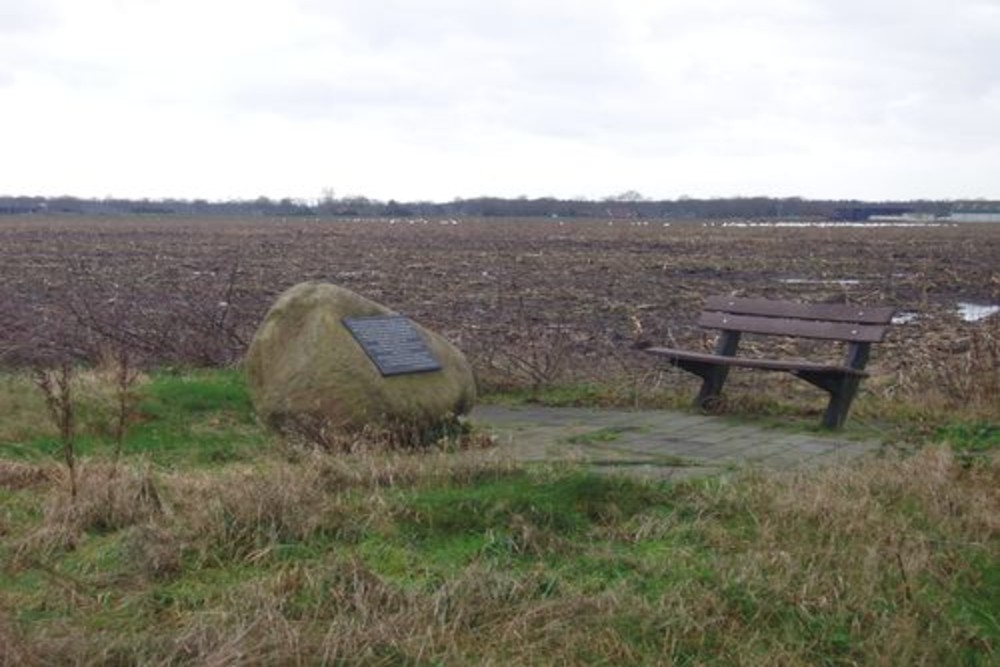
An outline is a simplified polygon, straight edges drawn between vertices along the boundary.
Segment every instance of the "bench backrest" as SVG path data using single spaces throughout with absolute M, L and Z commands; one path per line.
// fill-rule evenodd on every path
M 896 310 L 891 307 L 874 307 L 839 304 L 811 304 L 759 298 L 742 298 L 718 296 L 708 298 L 698 323 L 702 327 L 729 331 L 864 343 L 881 342 Z

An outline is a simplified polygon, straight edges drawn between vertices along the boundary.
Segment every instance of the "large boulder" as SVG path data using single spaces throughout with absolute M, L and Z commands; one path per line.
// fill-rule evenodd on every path
M 472 370 L 463 353 L 443 337 L 414 323 L 415 328 L 442 368 L 435 371 L 383 376 L 342 321 L 346 318 L 393 315 L 393 311 L 342 287 L 309 281 L 290 288 L 273 305 L 255 335 L 246 357 L 246 371 L 253 404 L 259 417 L 272 428 L 287 434 L 300 434 L 323 440 L 362 432 L 384 434 L 410 442 L 447 424 L 471 409 L 477 395 Z

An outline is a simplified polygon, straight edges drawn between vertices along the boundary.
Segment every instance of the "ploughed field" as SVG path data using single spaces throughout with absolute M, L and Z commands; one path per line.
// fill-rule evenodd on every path
M 353 289 L 446 334 L 470 355 L 481 377 L 503 384 L 552 382 L 652 368 L 652 361 L 629 348 L 637 337 L 658 344 L 703 347 L 711 342 L 694 324 L 704 296 L 723 293 L 808 300 L 891 304 L 911 314 L 874 353 L 871 369 L 887 376 L 923 358 L 964 354 L 983 328 L 996 332 L 999 316 L 965 323 L 956 308 L 957 303 L 1000 304 L 1000 225 L 978 224 L 906 226 L 746 226 L 742 223 L 578 220 L 397 220 L 106 218 L 0 217 L 0 364 L 36 363 L 66 351 L 90 357 L 122 343 L 141 353 L 148 363 L 224 364 L 238 360 L 271 302 L 285 289 L 304 280 L 327 281 Z

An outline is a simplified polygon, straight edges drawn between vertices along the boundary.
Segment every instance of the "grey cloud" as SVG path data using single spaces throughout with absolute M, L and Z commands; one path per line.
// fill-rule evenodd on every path
M 275 114 L 286 117 L 310 120 L 324 119 L 333 121 L 404 115 L 420 109 L 431 109 L 444 103 L 436 98 L 433 91 L 414 86 L 402 86 L 397 82 L 388 84 L 374 80 L 363 81 L 330 81 L 317 79 L 277 80 L 251 83 L 243 86 L 232 93 L 228 101 L 234 109 Z
M 470 119 L 529 133 L 586 136 L 611 122 L 606 118 L 623 99 L 640 96 L 642 81 L 637 67 L 620 45 L 619 37 L 599 14 L 574 13 L 533 5 L 484 5 L 441 1 L 426 3 L 391 2 L 374 7 L 360 3 L 303 3 L 312 18 L 331 23 L 330 34 L 341 38 L 336 45 L 317 46 L 306 73 L 286 80 L 283 71 L 244 81 L 230 98 L 233 106 L 295 117 L 407 117 L 446 133 Z M 333 62 L 346 67 L 324 65 Z
M 48 4 L 42 1 L 34 2 L 27 0 L 6 0 L 0 6 L 0 33 L 7 34 L 29 33 L 39 31 L 55 23 L 56 19 Z
M 769 135 L 768 127 L 797 123 L 848 142 L 866 143 L 875 140 L 933 143 L 943 126 L 961 123 L 954 108 L 966 108 L 966 128 L 955 141 L 981 141 L 993 131 L 975 106 L 996 87 L 997 40 L 985 39 L 995 29 L 996 17 L 967 2 L 951 8 L 929 3 L 843 1 L 678 3 L 665 6 L 645 28 L 644 38 L 652 45 L 681 44 L 668 62 L 641 62 L 614 16 L 596 6 L 544 2 L 471 3 L 454 0 L 359 2 L 305 0 L 298 5 L 311 19 L 329 24 L 336 51 L 315 43 L 305 71 L 288 77 L 284 70 L 242 82 L 229 98 L 232 106 L 295 118 L 401 123 L 432 141 L 453 136 L 457 128 L 503 128 L 508 132 L 582 140 L 597 145 L 629 146 L 642 151 L 697 149 L 698 145 L 752 151 L 765 139 L 770 147 L 793 152 L 802 149 L 802 140 Z M 778 59 L 733 51 L 726 40 L 749 33 L 755 43 L 776 50 Z M 329 60 L 346 60 L 346 67 L 323 72 Z M 648 76 L 668 72 L 666 80 Z
M 93 103 L 161 112 L 168 103 L 180 106 L 191 124 L 238 135 L 244 128 L 266 127 L 283 136 L 356 137 L 360 146 L 369 138 L 417 156 L 454 155 L 501 164 L 510 155 L 530 155 L 567 148 L 567 154 L 611 156 L 621 164 L 702 164 L 709 174 L 734 159 L 815 168 L 822 154 L 871 155 L 874 163 L 897 164 L 899 156 L 926 155 L 925 171 L 940 157 L 969 155 L 981 145 L 988 152 L 1000 144 L 1000 6 L 997 2 L 901 0 L 673 0 L 669 2 L 581 0 L 506 0 L 497 3 L 462 0 L 304 0 L 247 4 L 253 32 L 239 32 L 238 21 L 201 31 L 203 42 L 178 46 L 176 67 L 166 40 L 133 41 L 118 49 L 111 39 L 137 25 L 119 17 L 116 2 L 95 3 L 94 26 L 108 27 L 101 42 L 70 24 L 46 34 L 48 22 L 66 18 L 36 3 L 0 0 L 0 88 L 28 108 L 33 87 Z M 176 25 L 184 25 L 197 3 L 157 1 L 156 7 Z M 521 158 L 507 169 L 515 176 L 524 171 Z M 269 30 L 271 18 L 289 30 Z M 264 124 L 245 117 L 267 114 Z
M 349 40 L 351 52 L 360 57 L 392 57 L 412 68 L 426 63 L 435 67 L 439 78 L 458 84 L 475 84 L 477 74 L 500 77 L 506 71 L 509 80 L 490 81 L 493 85 L 530 86 L 535 80 L 542 86 L 563 83 L 581 85 L 588 81 L 624 80 L 628 75 L 627 64 L 620 54 L 618 38 L 605 15 L 542 2 L 474 3 L 444 0 L 416 3 L 398 0 L 379 3 L 335 2 L 303 2 L 307 11 L 339 26 L 341 35 Z

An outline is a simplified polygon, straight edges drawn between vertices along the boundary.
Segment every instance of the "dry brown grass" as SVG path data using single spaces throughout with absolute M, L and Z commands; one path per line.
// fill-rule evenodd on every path
M 309 467 L 276 463 L 262 466 L 228 470 L 222 473 L 196 472 L 169 479 L 171 513 L 177 516 L 187 538 L 197 545 L 205 555 L 225 560 L 253 559 L 262 557 L 270 546 L 277 543 L 307 540 L 336 520 L 339 509 L 336 496 L 324 494 L 317 470 Z
M 0 607 L 0 667 L 31 667 L 40 664 L 34 657 L 22 634 L 11 621 L 9 614 Z
M 926 409 L 936 407 L 966 411 L 976 411 L 995 420 L 1000 414 L 1000 317 L 995 316 L 955 332 L 953 336 L 934 338 L 912 348 L 911 353 L 896 373 L 894 385 L 887 388 L 898 399 Z
M 940 625 L 928 627 L 928 620 L 946 617 L 954 598 L 940 593 L 973 556 L 995 558 L 1000 530 L 1000 459 L 967 467 L 947 448 L 931 447 L 909 458 L 891 457 L 860 466 L 834 467 L 818 472 L 755 476 L 745 481 L 741 494 L 722 489 L 720 497 L 702 495 L 690 498 L 713 548 L 731 554 L 718 573 L 727 586 L 738 588 L 750 615 L 742 618 L 731 602 L 720 601 L 717 591 L 692 591 L 680 598 L 664 599 L 670 609 L 657 611 L 682 623 L 720 622 L 751 651 L 755 645 L 762 652 L 753 663 L 766 659 L 773 664 L 810 664 L 812 648 L 807 643 L 790 652 L 765 630 L 777 609 L 794 609 L 804 619 L 849 618 L 849 628 L 860 640 L 852 650 L 867 664 L 940 664 L 955 657 L 947 653 L 949 642 L 979 642 Z M 733 501 L 742 501 L 753 522 L 742 540 L 716 522 Z M 638 527 L 637 536 L 676 531 L 674 520 L 660 526 L 654 521 Z M 729 646 L 742 663 L 750 654 Z
M 391 520 L 386 492 L 395 489 L 448 483 L 471 484 L 479 480 L 494 479 L 522 470 L 521 466 L 508 459 L 485 456 L 455 456 L 440 452 L 428 454 L 382 452 L 372 449 L 351 457 L 332 457 L 316 452 L 300 455 L 295 462 L 276 460 L 265 461 L 253 466 L 234 467 L 221 473 L 193 472 L 163 478 L 169 512 L 183 528 L 185 540 L 207 557 L 229 559 L 256 559 L 265 557 L 275 543 L 306 541 L 320 534 L 339 539 L 349 539 L 372 531 Z
M 150 520 L 163 512 L 156 480 L 148 468 L 126 467 L 95 460 L 82 462 L 78 472 L 77 497 L 71 496 L 62 478 L 68 474 L 64 468 L 46 471 L 46 477 L 57 481 L 51 487 L 44 502 L 43 519 L 35 530 L 23 540 L 18 550 L 20 556 L 32 559 L 45 556 L 48 552 L 70 550 L 76 547 L 87 531 L 103 532 L 118 530 Z
M 51 482 L 58 474 L 52 465 L 40 465 L 16 461 L 0 459 L 0 488 L 12 491 L 43 485 Z
M 157 656 L 155 664 L 244 665 L 301 664 L 346 664 L 377 665 L 422 663 L 455 664 L 565 664 L 579 661 L 581 645 L 612 662 L 627 662 L 637 654 L 622 638 L 602 623 L 612 617 L 619 601 L 611 594 L 570 596 L 544 600 L 539 576 L 520 576 L 474 565 L 458 573 L 455 579 L 433 592 L 405 590 L 388 583 L 357 560 L 340 560 L 312 569 L 292 568 L 265 580 L 233 588 L 218 613 L 186 616 L 170 635 L 153 638 L 146 650 Z M 303 606 L 294 601 L 304 594 L 315 603 Z
M 715 484 L 677 487 L 672 511 L 645 511 L 627 520 L 595 525 L 578 545 L 520 554 L 521 566 L 511 567 L 480 557 L 420 584 L 389 577 L 357 554 L 350 545 L 366 534 L 394 535 L 394 522 L 407 514 L 391 491 L 500 478 L 513 470 L 509 465 L 468 461 L 443 465 L 445 458 L 388 455 L 354 463 L 322 456 L 295 462 L 272 460 L 213 473 L 164 474 L 157 480 L 164 511 L 116 515 L 115 525 L 125 527 L 127 569 L 160 584 L 180 581 L 191 567 L 206 574 L 231 566 L 258 568 L 247 580 L 214 590 L 195 607 L 168 607 L 169 621 L 138 633 L 84 632 L 85 623 L 53 624 L 20 640 L 8 622 L 0 631 L 25 661 L 30 650 L 40 665 L 62 662 L 226 665 L 307 664 L 722 664 L 770 665 L 855 664 L 957 665 L 959 651 L 974 648 L 987 657 L 995 648 L 982 636 L 948 619 L 956 590 L 975 579 L 969 564 L 977 557 L 994 557 L 1000 535 L 1000 460 L 987 458 L 971 466 L 943 448 L 929 447 L 910 457 L 892 456 L 864 464 L 791 474 L 751 474 Z M 585 562 L 631 573 L 629 578 L 599 584 L 576 581 L 562 567 L 574 568 Z M 330 545 L 323 554 L 305 561 L 274 558 L 274 546 L 321 538 Z M 651 559 L 632 549 L 660 543 L 663 556 Z M 122 482 L 123 488 L 137 490 L 142 476 L 137 473 Z M 64 514 L 48 512 L 45 521 L 63 526 Z M 642 593 L 645 581 L 659 582 L 660 593 Z M 46 492 L 65 497 L 65 491 L 54 485 Z M 74 529 L 87 522 L 73 514 Z M 196 565 L 183 554 L 200 554 Z

